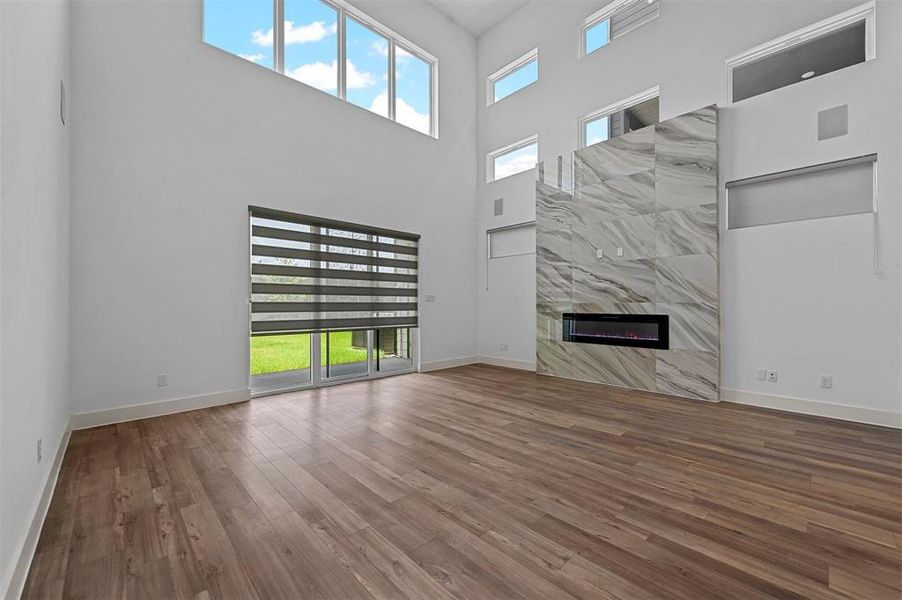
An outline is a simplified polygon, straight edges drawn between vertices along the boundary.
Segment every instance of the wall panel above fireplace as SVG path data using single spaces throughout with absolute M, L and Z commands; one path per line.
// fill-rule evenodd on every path
M 557 189 L 553 178 L 537 182 L 537 365 L 540 373 L 707 400 L 719 399 L 719 324 L 717 162 L 717 108 L 710 106 L 572 153 L 573 189 Z M 608 339 L 605 345 L 564 340 L 565 315 L 597 313 L 669 317 L 668 343 L 657 347 L 637 347 L 633 340 L 620 345 Z

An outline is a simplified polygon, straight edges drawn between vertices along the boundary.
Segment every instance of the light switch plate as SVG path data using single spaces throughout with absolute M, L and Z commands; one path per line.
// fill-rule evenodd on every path
M 617 247 L 616 253 L 617 255 L 617 257 L 623 257 L 624 253 L 623 248 L 621 247 Z

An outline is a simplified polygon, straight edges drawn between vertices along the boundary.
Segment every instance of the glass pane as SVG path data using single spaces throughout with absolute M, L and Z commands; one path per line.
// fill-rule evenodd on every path
M 602 117 L 586 123 L 585 127 L 586 129 L 585 134 L 586 146 L 588 146 L 605 141 L 609 138 L 609 116 L 604 116 Z
M 337 37 L 337 11 L 318 0 L 285 0 L 285 75 L 333 95 L 337 94 L 338 80 L 337 57 L 338 52 Z
M 359 106 L 381 115 L 388 117 L 388 55 L 389 45 L 387 39 L 351 18 L 346 18 L 346 66 L 347 100 Z
M 538 161 L 538 143 L 534 143 L 511 151 L 494 158 L 494 180 L 496 180 L 532 169 L 534 168 Z
M 273 68 L 273 0 L 204 0 L 204 41 L 231 53 L 268 68 Z
M 536 59 L 519 68 L 494 82 L 494 99 L 497 101 L 537 81 L 538 79 L 538 60 Z
M 375 331 L 375 356 L 377 371 L 382 372 L 398 371 L 412 369 L 413 365 L 410 340 L 411 332 L 410 328 L 395 328 L 391 329 L 379 329 Z
M 255 392 L 286 389 L 306 384 L 311 381 L 311 334 L 291 334 L 289 335 L 257 336 L 251 337 L 250 359 L 251 387 Z
M 397 122 L 426 134 L 430 134 L 431 76 L 431 65 L 427 62 L 396 45 L 395 62 L 396 100 L 395 116 Z
M 610 22 L 606 19 L 586 30 L 585 33 L 586 40 L 585 41 L 586 54 L 590 53 L 602 47 L 608 43 L 610 39 Z
M 321 333 L 321 366 L 323 379 L 356 376 L 363 376 L 367 374 L 367 330 L 356 330 L 354 331 L 340 331 Z

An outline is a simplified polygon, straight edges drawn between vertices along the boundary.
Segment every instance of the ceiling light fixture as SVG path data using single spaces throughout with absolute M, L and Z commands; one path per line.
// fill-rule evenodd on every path
M 808 71 L 802 74 L 801 77 L 803 79 L 808 79 L 814 76 L 815 75 L 815 71 L 811 70 L 813 71 Z

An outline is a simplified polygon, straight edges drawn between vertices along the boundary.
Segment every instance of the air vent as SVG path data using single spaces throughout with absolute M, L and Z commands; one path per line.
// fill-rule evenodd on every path
M 842 136 L 848 134 L 848 105 L 843 105 L 828 109 L 819 111 L 818 116 L 818 140 L 820 141 Z

